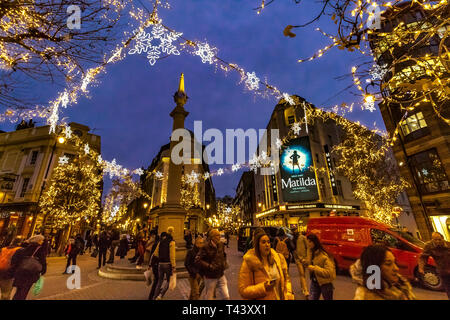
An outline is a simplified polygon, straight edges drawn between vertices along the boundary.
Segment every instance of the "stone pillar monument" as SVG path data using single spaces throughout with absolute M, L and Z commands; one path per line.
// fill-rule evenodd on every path
M 166 232 L 169 226 L 173 226 L 175 230 L 174 235 L 174 239 L 176 243 L 177 251 L 177 267 L 184 266 L 184 259 L 186 254 L 186 250 L 184 236 L 184 224 L 186 212 L 180 204 L 181 192 L 181 186 L 182 164 L 177 165 L 171 160 L 169 163 L 169 167 L 167 193 L 167 202 L 162 205 L 155 213 L 157 214 L 159 219 L 158 228 L 158 233 Z M 174 95 L 174 99 L 176 106 L 170 114 L 173 119 L 173 125 L 172 132 L 177 129 L 184 128 L 184 123 L 185 119 L 189 113 L 183 108 L 188 98 L 184 90 L 184 76 L 182 73 L 181 76 L 178 90 Z M 170 155 L 172 155 L 173 147 L 179 142 L 175 141 L 170 141 Z

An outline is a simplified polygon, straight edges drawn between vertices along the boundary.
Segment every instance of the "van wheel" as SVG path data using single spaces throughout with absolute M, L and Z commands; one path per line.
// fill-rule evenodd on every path
M 431 266 L 427 266 L 424 271 L 424 275 L 419 275 L 420 282 L 422 286 L 430 290 L 436 291 L 440 291 L 443 290 L 443 287 L 441 279 L 438 274 L 435 268 Z

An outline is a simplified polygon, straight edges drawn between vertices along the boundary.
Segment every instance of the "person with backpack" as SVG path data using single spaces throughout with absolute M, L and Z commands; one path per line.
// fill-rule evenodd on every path
M 0 288 L 1 296 L 0 300 L 10 300 L 10 295 L 13 287 L 14 275 L 14 266 L 11 265 L 11 261 L 13 256 L 17 250 L 21 249 L 20 245 L 19 247 L 20 239 L 15 238 L 10 246 L 0 249 Z
M 311 280 L 310 285 L 310 300 L 319 300 L 321 295 L 323 295 L 324 300 L 333 300 L 333 292 L 334 288 L 333 283 L 336 277 L 336 271 L 333 258 L 323 247 L 317 235 L 311 233 L 307 237 L 308 254 L 307 255 L 306 263 L 310 272 L 310 276 Z
M 30 238 L 26 241 L 28 245 L 27 246 L 16 251 L 12 258 L 11 263 L 14 267 L 14 280 L 13 285 L 17 290 L 12 300 L 25 300 L 31 287 L 40 277 L 46 273 L 47 265 L 45 248 L 42 246 L 44 242 L 44 236 L 40 235 L 37 235 Z
M 154 296 L 154 300 L 160 300 L 163 298 L 169 287 L 170 279 L 172 275 L 176 272 L 176 245 L 173 239 L 174 228 L 171 226 L 167 228 L 167 233 L 163 232 L 160 237 L 160 241 L 155 250 L 154 255 L 159 258 L 158 275 L 158 282 L 155 291 Z M 162 285 L 165 278 L 166 279 L 166 283 L 163 289 Z
M 277 233 L 277 237 L 275 238 L 274 243 L 275 251 L 278 253 L 282 254 L 286 261 L 287 265 L 287 269 L 289 270 L 290 260 L 290 247 L 291 245 L 290 240 L 286 235 L 283 229 L 280 228 Z
M 63 273 L 61 274 L 69 274 L 68 270 L 69 266 L 74 265 L 76 265 L 77 254 L 78 255 L 80 251 L 79 247 L 76 243 L 76 242 L 77 241 L 70 237 L 69 241 L 64 250 L 65 254 L 67 257 L 67 262 L 66 267 Z M 76 272 L 74 271 L 74 269 L 72 273 Z

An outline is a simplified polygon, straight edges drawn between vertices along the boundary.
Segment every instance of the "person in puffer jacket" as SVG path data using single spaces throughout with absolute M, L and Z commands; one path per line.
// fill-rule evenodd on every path
M 412 290 L 410 283 L 398 273 L 399 269 L 396 264 L 394 255 L 386 246 L 377 244 L 366 247 L 363 251 L 360 258 L 350 268 L 350 273 L 353 280 L 358 286 L 355 292 L 354 300 L 415 300 L 415 296 Z M 376 279 L 376 273 L 372 270 L 380 267 L 380 279 Z

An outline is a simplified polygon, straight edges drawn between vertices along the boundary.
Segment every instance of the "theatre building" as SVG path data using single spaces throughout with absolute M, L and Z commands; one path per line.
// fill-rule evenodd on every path
M 306 229 L 309 218 L 324 216 L 364 216 L 367 212 L 366 205 L 354 197 L 351 183 L 346 177 L 333 172 L 338 160 L 335 155 L 331 153 L 333 146 L 340 144 L 344 136 L 341 128 L 333 121 L 314 120 L 314 124 L 302 125 L 299 135 L 284 142 L 283 146 L 279 150 L 279 163 L 278 170 L 273 175 L 262 175 L 258 172 L 255 176 L 256 211 L 255 216 L 256 224 L 263 225 L 284 226 L 302 231 Z M 281 141 L 287 136 L 293 125 L 304 118 L 303 108 L 290 105 L 282 98 L 275 107 L 266 129 L 278 129 Z M 295 96 L 298 101 L 304 101 L 302 97 Z M 270 144 L 270 136 L 266 142 Z

